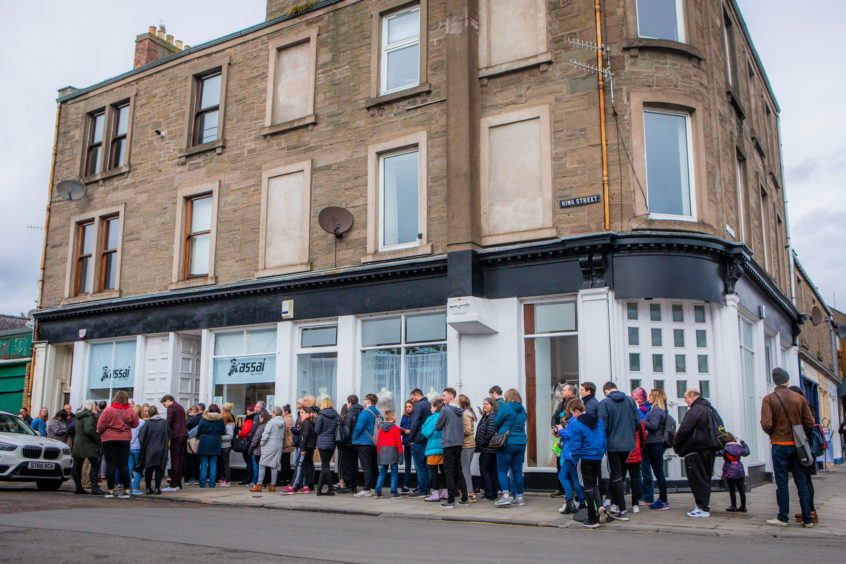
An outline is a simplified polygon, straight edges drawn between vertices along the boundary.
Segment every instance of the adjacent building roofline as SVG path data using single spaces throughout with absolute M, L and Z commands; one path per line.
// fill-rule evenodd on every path
M 759 56 L 744 18 L 736 0 L 729 0 L 732 8 L 738 20 L 740 27 L 749 46 L 751 53 L 768 92 L 775 106 L 775 113 L 780 114 L 780 107 L 763 64 Z
M 790 250 L 793 253 L 795 265 L 811 289 L 830 318 L 832 317 L 832 312 L 826 303 L 818 288 L 802 265 L 795 250 Z

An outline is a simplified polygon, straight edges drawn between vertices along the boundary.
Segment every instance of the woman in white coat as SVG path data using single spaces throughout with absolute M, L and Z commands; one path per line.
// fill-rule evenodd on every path
M 281 406 L 275 406 L 273 411 L 271 420 L 266 424 L 260 440 L 261 450 L 258 478 L 256 485 L 251 491 L 261 491 L 262 486 L 266 471 L 269 467 L 271 474 L 269 492 L 276 492 L 276 485 L 284 444 L 284 439 L 286 431 L 286 426 Z

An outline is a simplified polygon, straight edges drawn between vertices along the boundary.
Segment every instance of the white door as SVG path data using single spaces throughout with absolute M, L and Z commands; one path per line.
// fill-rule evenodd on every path
M 164 335 L 159 337 L 148 337 L 146 341 L 146 351 L 144 373 L 143 402 L 156 406 L 163 396 L 170 393 L 170 370 L 169 337 Z
M 199 400 L 200 354 L 200 339 L 196 337 L 184 336 L 180 336 L 178 344 L 178 393 L 177 401 L 182 405 L 187 407 L 196 404 Z

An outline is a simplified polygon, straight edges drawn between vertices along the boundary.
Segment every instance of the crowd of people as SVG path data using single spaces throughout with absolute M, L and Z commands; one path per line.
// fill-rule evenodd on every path
M 231 486 L 230 454 L 234 450 L 242 455 L 247 469 L 242 483 L 253 492 L 314 493 L 318 496 L 342 494 L 380 498 L 387 486 L 391 497 L 421 498 L 447 509 L 487 501 L 501 508 L 526 505 L 523 469 L 527 446 L 527 412 L 519 391 L 492 386 L 477 413 L 468 397 L 449 387 L 430 401 L 419 388 L 412 391 L 400 415 L 389 409 L 379 412 L 377 395 L 350 396 L 338 412 L 330 398 L 303 397 L 296 402 L 295 413 L 289 404 L 268 409 L 262 400 L 249 407 L 240 427 L 232 413 L 233 403 L 190 406 L 188 412 L 169 394 L 161 399 L 166 415 L 152 405 L 135 405 L 124 391 L 118 391 L 110 403 L 87 400 L 75 414 L 68 404 L 50 420 L 45 408 L 29 423 L 36 432 L 72 445 L 74 492 L 119 497 L 177 491 L 189 483 L 204 488 Z M 750 456 L 749 445 L 725 430 L 716 409 L 694 388 L 683 394 L 688 410 L 679 425 L 669 412 L 664 390 L 636 388 L 628 396 L 609 381 L 601 387 L 605 399 L 597 400 L 595 383 L 585 381 L 578 387 L 563 383 L 550 423 L 558 469 L 558 487 L 552 497 L 564 497 L 559 513 L 572 514 L 589 529 L 618 520 L 627 521 L 643 507 L 656 511 L 670 510 L 664 464 L 668 448 L 682 459 L 695 506 L 687 515 L 692 518 L 710 518 L 711 480 L 716 459 L 723 458 L 721 477 L 726 480 L 732 504 L 725 511 L 747 513 L 744 456 Z M 778 367 L 771 372 L 776 389 L 762 400 L 761 427 L 770 437 L 779 514 L 767 523 L 785 527 L 789 520 L 788 474 L 792 473 L 798 489 L 801 511 L 794 518 L 808 528 L 819 520 L 813 502 L 813 465 L 802 459 L 801 440 L 794 437 L 795 424 L 811 433 L 815 423 L 801 389 L 787 389 L 789 375 Z M 471 465 L 478 452 L 479 488 L 474 487 Z M 103 473 L 108 489 L 97 486 Z M 169 465 L 169 484 L 161 487 Z

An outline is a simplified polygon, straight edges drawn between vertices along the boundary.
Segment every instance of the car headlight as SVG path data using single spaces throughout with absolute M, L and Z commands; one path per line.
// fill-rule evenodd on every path
M 67 456 L 70 455 L 71 455 L 71 449 L 67 447 L 66 447 L 62 449 L 62 454 Z
M 19 445 L 10 444 L 8 443 L 0 442 L 0 451 L 13 451 L 17 449 Z

